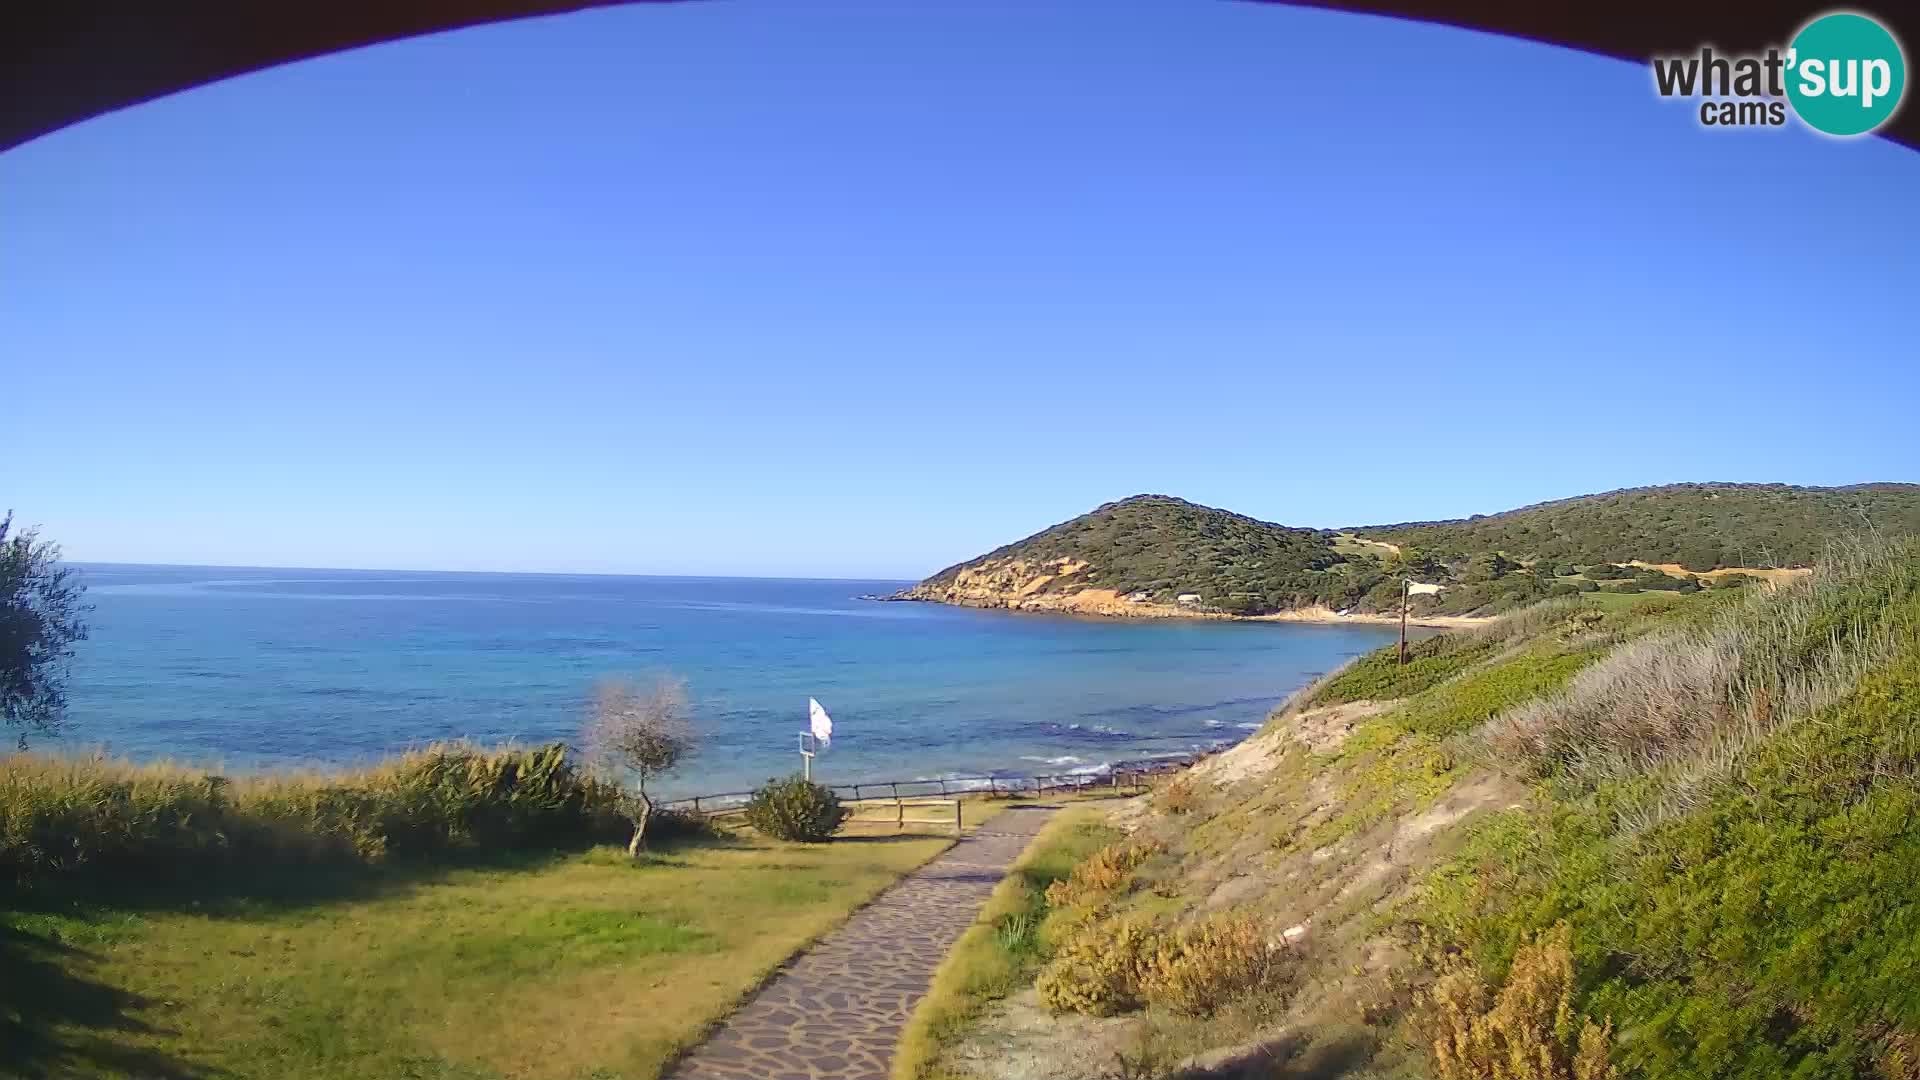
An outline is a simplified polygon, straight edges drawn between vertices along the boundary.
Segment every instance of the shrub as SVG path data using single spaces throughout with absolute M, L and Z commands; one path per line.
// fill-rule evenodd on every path
M 825 842 L 841 825 L 849 813 L 830 789 L 798 776 L 771 780 L 754 792 L 746 809 L 746 818 L 754 828 L 764 834 L 783 840 L 807 842 Z
M 1572 1008 L 1573 970 L 1569 928 L 1562 922 L 1516 953 L 1506 984 L 1495 997 L 1472 968 L 1458 961 L 1448 965 L 1436 983 L 1419 997 L 1415 1022 L 1429 1047 L 1438 1080 L 1611 1080 L 1615 1073 L 1608 1061 L 1613 1026 L 1577 1019 Z
M 1044 893 L 1048 905 L 1053 908 L 1095 907 L 1105 903 L 1128 886 L 1139 866 L 1162 849 L 1157 843 L 1132 839 L 1124 839 L 1107 845 L 1076 865 L 1068 876 L 1049 885 Z
M 1107 1016 L 1137 1008 L 1141 1003 L 1142 982 L 1155 937 L 1153 924 L 1135 918 L 1089 923 L 1060 947 L 1035 981 L 1035 988 L 1042 1003 L 1055 1013 L 1073 1011 L 1095 1016 Z
M 1247 993 L 1274 988 L 1280 981 L 1289 954 L 1271 948 L 1261 923 L 1247 913 L 1229 912 L 1214 915 L 1163 937 L 1142 966 L 1140 994 L 1146 1001 L 1189 1016 L 1205 1016 Z
M 1188 814 L 1198 809 L 1202 801 L 1199 786 L 1190 776 L 1182 774 L 1171 781 L 1153 796 L 1156 806 L 1165 813 L 1176 815 Z

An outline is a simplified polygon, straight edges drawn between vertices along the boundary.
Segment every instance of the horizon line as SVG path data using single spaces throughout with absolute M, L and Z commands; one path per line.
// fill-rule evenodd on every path
M 364 573 L 403 573 L 570 577 L 645 578 L 691 580 L 740 580 L 868 583 L 872 582 L 897 583 L 925 580 L 912 578 L 750 574 L 687 574 L 586 571 L 485 570 L 414 567 L 343 567 L 208 563 L 132 562 L 123 561 L 63 559 L 63 564 L 74 567 L 107 567 L 227 570 L 318 571 Z

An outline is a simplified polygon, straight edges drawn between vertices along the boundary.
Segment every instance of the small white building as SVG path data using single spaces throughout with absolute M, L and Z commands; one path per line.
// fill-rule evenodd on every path
M 1200 605 L 1202 598 L 1200 594 L 1190 593 L 1184 593 L 1176 596 L 1176 605 L 1193 607 Z

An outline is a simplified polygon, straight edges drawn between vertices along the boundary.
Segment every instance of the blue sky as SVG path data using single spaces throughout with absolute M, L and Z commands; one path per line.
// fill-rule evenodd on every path
M 1305 526 L 1456 516 L 1617 486 L 1700 479 L 1839 483 L 1920 477 L 1911 415 L 1920 378 L 1911 326 L 1920 274 L 1920 155 L 1880 140 L 1832 141 L 1801 131 L 1702 131 L 1685 103 L 1657 100 L 1645 68 L 1530 43 L 1391 20 L 1223 1 L 786 3 L 716 0 L 589 12 L 399 42 L 254 74 L 102 117 L 0 154 L 0 344 L 9 460 L 0 499 L 81 559 L 317 566 L 915 577 L 1114 498 L 1152 490 Z

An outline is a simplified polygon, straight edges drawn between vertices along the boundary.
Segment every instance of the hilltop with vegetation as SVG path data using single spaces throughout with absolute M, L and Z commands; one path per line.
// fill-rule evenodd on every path
M 1545 503 L 1487 517 L 1334 530 L 1289 527 L 1159 494 L 1123 499 L 939 572 L 900 595 L 905 598 L 974 606 L 1121 616 L 1258 616 L 1323 609 L 1360 615 L 1396 611 L 1403 577 L 1444 586 L 1442 593 L 1416 598 L 1416 615 L 1489 615 L 1546 599 L 1586 593 L 1688 592 L 1766 577 L 1779 581 L 1805 571 L 1834 538 L 1857 533 L 1920 535 L 1920 484 L 1874 484 L 1827 488 L 1740 484 L 1689 484 L 1624 490 Z
M 1191 770 L 1129 809 L 1062 821 L 1044 835 L 945 968 L 909 1030 L 895 1080 L 1126 1077 L 1580 1080 L 1795 1077 L 1842 1080 L 1920 1076 L 1920 756 L 1920 544 L 1884 539 L 1830 553 L 1811 573 L 1775 589 L 1714 590 L 1602 603 L 1592 595 L 1540 603 L 1482 626 L 1421 640 L 1403 667 L 1391 647 L 1363 657 L 1298 694 L 1255 737 Z
M 1366 538 L 1419 548 L 1437 556 L 1463 557 L 1499 550 L 1512 558 L 1582 564 L 1597 562 L 1671 564 L 1695 573 L 1733 567 L 1807 567 L 1819 558 L 1834 535 L 1876 530 L 1899 535 L 1920 534 L 1920 485 L 1884 483 L 1822 488 L 1772 484 L 1682 484 L 1620 490 L 1538 504 L 1498 514 L 1448 521 L 1403 523 L 1355 530 Z

